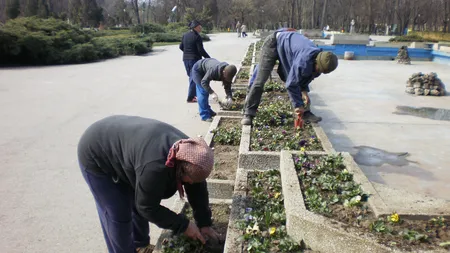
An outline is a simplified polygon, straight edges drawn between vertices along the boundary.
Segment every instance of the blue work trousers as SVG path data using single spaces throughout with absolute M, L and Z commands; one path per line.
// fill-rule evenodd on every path
M 191 78 L 196 85 L 197 97 L 198 104 L 199 108 L 199 112 L 202 120 L 205 120 L 211 118 L 215 114 L 213 110 L 211 108 L 208 101 L 209 97 L 209 93 L 202 87 L 201 82 L 203 78 L 204 74 L 200 69 L 200 67 L 198 63 L 196 63 L 193 67 L 191 75 Z

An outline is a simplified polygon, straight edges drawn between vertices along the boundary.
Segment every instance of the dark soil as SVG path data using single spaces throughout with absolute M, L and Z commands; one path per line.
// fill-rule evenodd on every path
M 344 230 L 358 234 L 362 234 L 371 235 L 379 243 L 390 247 L 408 251 L 431 250 L 443 249 L 439 244 L 441 243 L 450 242 L 450 229 L 448 221 L 444 220 L 439 221 L 405 220 L 400 216 L 398 222 L 390 222 L 391 216 L 386 217 L 376 218 L 366 202 L 361 201 L 362 205 L 350 207 L 346 207 L 341 203 L 332 204 L 333 195 L 336 195 L 341 199 L 343 195 L 341 190 L 333 191 L 325 190 L 319 186 L 312 186 L 310 182 L 320 182 L 320 175 L 314 174 L 315 169 L 308 172 L 301 170 L 297 168 L 297 172 L 306 177 L 305 182 L 299 178 L 303 196 L 306 200 L 305 192 L 312 187 L 319 189 L 319 195 L 329 208 L 330 212 L 320 214 L 333 219 L 342 222 Z M 371 226 L 374 224 L 382 224 L 384 229 L 379 230 Z M 343 185 L 348 182 L 334 181 L 339 185 Z M 407 236 L 408 230 L 413 232 L 408 233 L 416 236 Z M 336 169 L 337 173 L 344 171 Z M 307 203 L 307 208 L 312 211 L 308 205 Z M 310 162 L 315 161 L 311 158 Z M 449 250 L 449 246 L 446 246 Z
M 239 146 L 219 145 L 214 144 L 214 168 L 210 176 L 210 178 L 214 179 L 231 180 L 235 179 L 238 164 L 239 152 Z M 219 124 L 219 128 L 230 128 L 241 125 L 238 119 L 222 119 Z
M 248 85 L 249 79 L 250 78 L 236 78 L 234 85 L 235 84 L 243 84 Z
M 228 224 L 229 219 L 230 211 L 229 205 L 211 205 L 213 223 L 212 228 L 220 235 L 221 242 L 216 242 L 210 241 L 206 238 L 207 241 L 205 245 L 201 245 L 198 241 L 194 241 L 184 236 L 176 236 L 169 240 L 165 242 L 163 247 L 163 252 L 170 253 L 177 253 L 181 252 L 192 253 L 219 253 L 223 252 L 224 248 Z M 193 219 L 193 215 L 191 207 L 187 206 L 182 212 L 192 221 Z
M 225 239 L 229 220 L 230 213 L 230 209 L 229 205 L 223 204 L 213 204 L 212 206 L 211 204 L 212 216 L 213 224 L 212 228 L 220 235 L 221 235 L 223 239 Z M 190 206 L 186 208 L 184 212 L 187 217 L 191 220 L 193 219 L 192 209 Z
M 235 179 L 238 163 L 239 151 L 239 146 L 226 146 L 218 145 L 214 147 L 214 169 L 209 177 L 213 179 L 231 180 Z

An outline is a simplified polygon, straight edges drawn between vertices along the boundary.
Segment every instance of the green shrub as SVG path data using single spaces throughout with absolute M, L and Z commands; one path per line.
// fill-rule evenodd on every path
M 119 30 L 115 31 L 111 30 L 97 32 L 93 31 L 82 31 L 79 27 L 70 25 L 63 21 L 54 19 L 41 19 L 34 17 L 28 18 L 20 18 L 8 21 L 4 26 L 0 27 L 0 64 L 56 64 L 89 62 L 116 57 L 123 55 L 136 55 L 148 53 L 152 47 L 152 40 L 150 36 L 137 35 L 132 33 L 128 30 Z
M 434 42 L 432 41 L 437 41 L 446 42 L 450 41 L 450 33 L 438 32 L 424 32 L 414 31 L 409 33 L 412 35 L 415 35 L 423 37 L 425 41 Z
M 189 31 L 189 29 L 188 25 L 182 22 L 179 22 L 175 23 L 169 23 L 165 28 L 166 32 L 179 33 L 184 33 Z
M 437 41 L 430 39 L 425 40 L 422 36 L 416 35 L 406 35 L 404 36 L 397 36 L 388 40 L 391 42 L 426 42 L 424 41 L 431 42 L 437 42 Z
M 99 54 L 96 47 L 91 43 L 87 43 L 83 44 L 78 44 L 63 53 L 62 62 L 67 63 L 78 63 L 91 62 L 95 61 L 99 59 Z
M 182 36 L 182 34 L 172 33 L 151 33 L 153 34 L 149 34 L 153 42 L 181 42 Z
M 146 33 L 144 34 L 153 33 L 164 33 L 165 31 L 165 29 L 163 25 L 152 23 L 145 23 L 147 24 L 135 25 L 136 26 L 132 27 L 131 32 L 138 33 Z

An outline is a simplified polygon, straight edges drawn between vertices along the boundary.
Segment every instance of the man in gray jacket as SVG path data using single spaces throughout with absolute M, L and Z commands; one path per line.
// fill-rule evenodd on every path
M 231 86 L 232 80 L 236 74 L 237 69 L 234 65 L 230 65 L 225 62 L 221 62 L 212 58 L 198 60 L 192 69 L 191 78 L 196 85 L 197 97 L 201 119 L 204 121 L 211 122 L 216 113 L 211 108 L 208 101 L 210 94 L 214 100 L 219 101 L 218 96 L 210 86 L 210 81 L 222 81 L 226 95 L 226 106 L 230 106 L 232 102 L 232 95 Z

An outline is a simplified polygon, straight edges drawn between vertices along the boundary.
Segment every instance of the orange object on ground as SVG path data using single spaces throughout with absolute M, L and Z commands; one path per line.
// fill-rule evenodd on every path
M 294 125 L 296 129 L 302 129 L 303 127 L 304 122 L 302 118 L 302 115 L 298 114 L 297 117 L 298 118 L 294 121 Z

